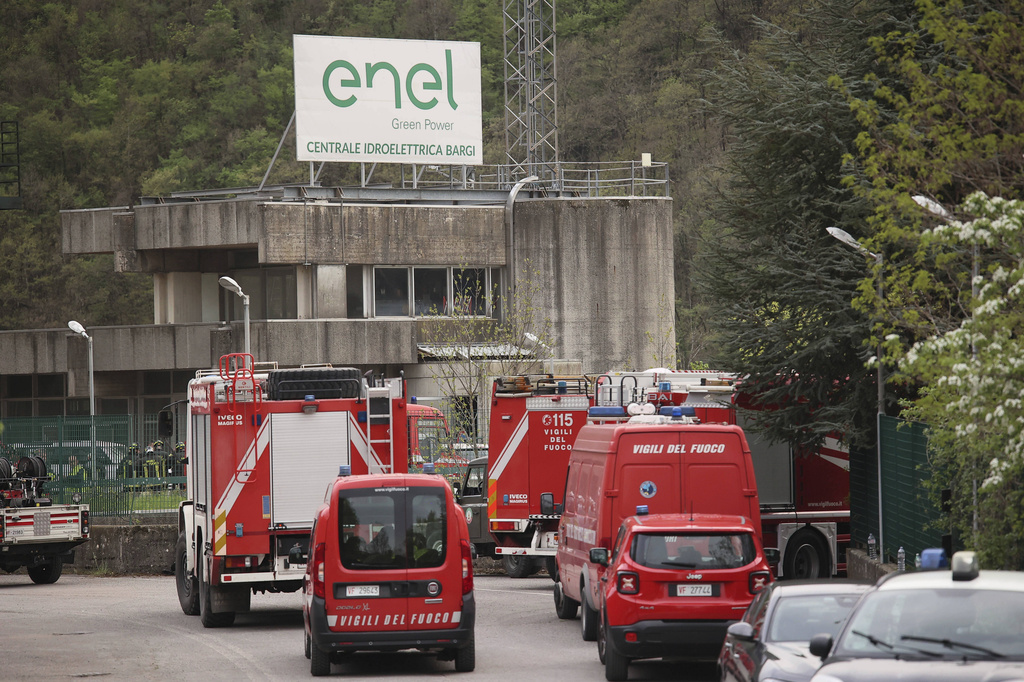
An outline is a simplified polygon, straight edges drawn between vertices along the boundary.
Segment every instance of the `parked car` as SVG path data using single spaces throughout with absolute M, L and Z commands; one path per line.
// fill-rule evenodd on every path
M 665 656 L 713 660 L 720 650 L 728 625 L 740 617 L 755 596 L 771 582 L 771 571 L 756 528 L 748 517 L 711 514 L 644 514 L 642 507 L 639 514 L 623 520 L 611 551 L 599 546 L 590 550 L 590 561 L 605 568 L 599 593 L 597 642 L 599 656 L 604 665 L 607 680 L 625 680 L 630 660 Z
M 862 597 L 835 638 L 827 634 L 817 635 L 810 642 L 810 653 L 823 659 L 823 664 L 811 679 L 815 682 L 860 682 L 867 681 L 934 682 L 942 680 L 1000 682 L 1024 679 L 1024 573 L 1012 571 L 979 571 L 975 552 L 959 552 L 952 557 L 951 570 L 894 573 L 884 577 Z
M 755 598 L 740 621 L 729 626 L 718 662 L 721 682 L 767 682 L 771 680 L 784 680 L 788 682 L 804 682 L 810 679 L 821 663 L 820 659 L 809 655 L 809 641 L 815 635 L 823 633 L 835 635 L 857 601 L 871 587 L 870 583 L 829 580 L 772 583 Z

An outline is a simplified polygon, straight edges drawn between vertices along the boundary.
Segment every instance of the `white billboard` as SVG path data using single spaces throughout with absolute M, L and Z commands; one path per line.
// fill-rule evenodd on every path
M 378 162 L 469 165 L 482 163 L 482 121 L 480 43 L 294 35 L 297 159 L 304 161 Z

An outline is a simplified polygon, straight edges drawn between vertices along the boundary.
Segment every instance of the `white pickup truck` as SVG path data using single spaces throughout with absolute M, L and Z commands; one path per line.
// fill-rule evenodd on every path
M 16 464 L 0 456 L 0 569 L 10 573 L 24 566 L 33 582 L 40 584 L 56 583 L 62 573 L 63 565 L 74 561 L 74 548 L 89 538 L 89 506 L 84 504 L 54 505 L 44 492 L 44 485 L 49 479 L 45 463 L 39 456 L 22 456 Z

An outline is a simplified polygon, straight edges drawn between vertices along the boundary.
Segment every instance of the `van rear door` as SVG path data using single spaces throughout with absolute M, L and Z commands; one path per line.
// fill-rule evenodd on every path
M 326 560 L 335 562 L 334 570 L 327 572 L 331 577 L 326 586 L 326 609 L 328 625 L 334 632 L 399 631 L 408 629 L 408 571 L 405 543 L 398 540 L 405 527 L 407 486 L 343 488 L 339 491 L 337 555 Z
M 618 442 L 617 454 L 621 474 L 612 487 L 618 491 L 612 502 L 612 517 L 609 524 L 612 529 L 617 528 L 622 519 L 635 514 L 638 505 L 647 505 L 649 514 L 682 512 L 681 503 L 682 492 L 679 459 L 680 431 L 662 429 L 649 431 L 628 431 L 622 434 Z
M 684 435 L 683 477 L 685 508 L 680 511 L 690 511 L 690 504 L 695 512 L 742 515 L 753 520 L 759 527 L 760 513 L 756 484 L 750 460 L 739 432 L 731 429 L 720 431 L 695 431 Z

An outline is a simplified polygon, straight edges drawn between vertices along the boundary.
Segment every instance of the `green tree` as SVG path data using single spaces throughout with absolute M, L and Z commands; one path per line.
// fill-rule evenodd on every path
M 920 398 L 906 410 L 907 416 L 927 423 L 934 475 L 929 484 L 936 497 L 944 489 L 952 490 L 951 520 L 961 539 L 980 552 L 983 565 L 1005 569 L 1024 570 L 1024 442 L 1024 332 L 1024 201 L 990 198 L 980 191 L 968 197 L 958 213 L 965 219 L 948 221 L 922 233 L 921 241 L 941 251 L 984 249 L 992 256 L 973 284 L 977 293 L 969 315 L 956 328 L 916 343 L 903 357 L 899 367 L 923 386 Z
M 727 42 L 718 40 L 722 58 L 710 88 L 709 107 L 728 126 L 730 141 L 720 194 L 706 217 L 715 227 L 712 241 L 703 247 L 697 275 L 711 302 L 718 332 L 714 342 L 718 367 L 750 376 L 748 383 L 761 402 L 777 408 L 754 412 L 755 424 L 774 441 L 816 447 L 830 433 L 840 432 L 855 443 L 874 442 L 875 382 L 867 361 L 875 354 L 870 343 L 870 316 L 849 307 L 858 285 L 870 268 L 861 256 L 828 236 L 826 226 L 844 226 L 856 233 L 868 210 L 866 202 L 843 185 L 842 159 L 852 151 L 858 127 L 844 96 L 828 85 L 833 74 L 857 77 L 872 66 L 864 48 L 868 36 L 887 27 L 889 12 L 855 3 L 837 3 L 804 15 L 800 31 L 758 22 L 762 34 L 750 55 L 729 51 Z

